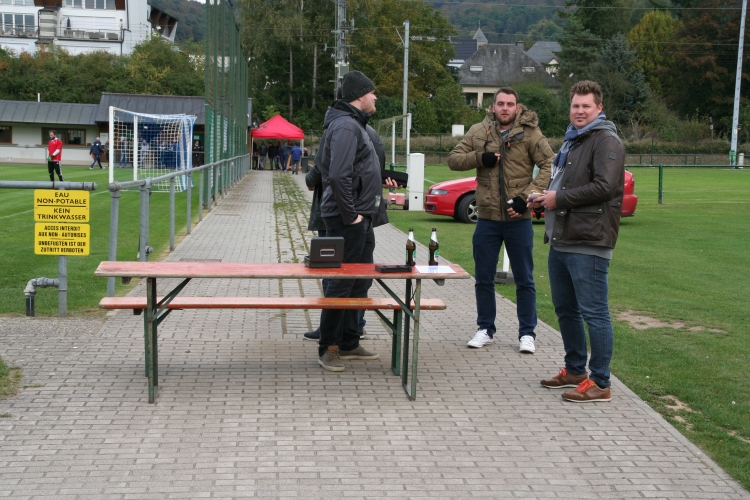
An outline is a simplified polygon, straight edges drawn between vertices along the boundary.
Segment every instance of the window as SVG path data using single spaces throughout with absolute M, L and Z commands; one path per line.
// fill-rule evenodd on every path
M 85 145 L 85 130 L 78 130 L 68 129 L 63 140 L 65 144 L 78 145 Z
M 85 130 L 58 128 L 42 128 L 42 143 L 46 144 L 50 141 L 49 134 L 49 130 L 55 130 L 58 138 L 66 145 L 85 145 Z
M 13 14 L 0 14 L 0 33 L 7 35 L 25 36 L 35 34 L 35 15 Z
M 8 126 L 0 126 L 0 143 L 8 144 L 12 143 L 12 127 Z

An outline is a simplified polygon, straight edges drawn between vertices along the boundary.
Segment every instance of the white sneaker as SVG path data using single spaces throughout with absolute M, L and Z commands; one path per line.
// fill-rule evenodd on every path
M 534 338 L 529 335 L 525 335 L 520 338 L 519 352 L 524 353 L 529 353 L 533 354 L 535 351 L 535 347 Z
M 493 343 L 493 339 L 488 335 L 486 329 L 479 329 L 476 333 L 473 339 L 472 339 L 466 344 L 470 347 L 476 348 L 480 348 L 486 345 Z

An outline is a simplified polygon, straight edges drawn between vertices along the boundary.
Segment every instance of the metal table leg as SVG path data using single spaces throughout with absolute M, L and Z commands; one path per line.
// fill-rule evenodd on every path
M 411 365 L 411 380 L 409 384 L 408 369 L 408 357 L 409 353 L 408 334 L 408 330 L 405 330 L 403 352 L 403 371 L 402 382 L 405 390 L 410 400 L 415 400 L 417 391 L 418 345 L 419 339 L 420 317 L 421 283 L 421 279 L 417 279 L 414 296 L 414 310 L 413 314 L 414 322 L 413 345 L 413 357 Z M 410 291 L 410 285 L 406 289 Z
M 156 364 L 157 360 L 155 352 L 156 350 L 156 321 L 157 309 L 156 278 L 147 278 L 147 307 L 144 316 L 145 337 L 146 349 L 146 374 L 148 378 L 148 383 L 149 403 L 154 403 L 156 387 Z

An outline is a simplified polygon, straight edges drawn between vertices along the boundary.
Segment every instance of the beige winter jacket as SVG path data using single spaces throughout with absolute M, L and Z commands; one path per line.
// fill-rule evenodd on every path
M 546 138 L 538 127 L 538 115 L 522 106 L 504 143 L 493 114 L 489 112 L 483 121 L 473 126 L 448 156 L 448 165 L 451 170 L 461 171 L 477 169 L 477 188 L 476 195 L 478 214 L 479 218 L 498 221 L 521 220 L 512 218 L 507 214 L 508 200 L 520 195 L 524 200 L 533 190 L 540 193 L 549 186 L 550 168 L 554 154 Z M 482 154 L 486 152 L 501 153 L 501 161 L 492 168 L 483 167 Z M 533 179 L 533 171 L 535 163 L 539 168 L 539 174 Z M 522 219 L 531 218 L 531 210 L 527 210 Z

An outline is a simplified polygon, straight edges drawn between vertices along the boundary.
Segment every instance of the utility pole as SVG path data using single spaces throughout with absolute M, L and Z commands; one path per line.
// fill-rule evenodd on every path
M 349 28 L 346 19 L 346 0 L 336 0 L 337 6 L 336 28 L 333 32 L 336 36 L 335 61 L 335 67 L 336 73 L 335 77 L 334 98 L 337 94 L 342 82 L 343 77 L 348 71 L 348 58 L 346 40 L 346 33 Z
M 408 124 L 406 117 L 408 110 L 408 73 L 409 51 L 409 44 L 410 36 L 409 31 L 410 23 L 408 19 L 404 23 L 405 28 L 404 45 L 404 64 L 403 83 L 402 114 L 404 117 L 402 123 L 402 138 L 406 141 L 408 129 L 407 131 Z
M 746 11 L 747 7 L 747 0 L 743 0 L 741 18 L 739 39 L 738 58 L 736 76 L 733 115 L 730 152 L 730 163 L 737 166 L 737 149 L 738 127 L 740 103 L 740 94 L 742 71 L 745 24 Z
M 317 65 L 317 44 L 314 45 L 313 64 L 313 69 L 312 92 L 312 108 L 315 109 L 316 107 L 316 99 Z

